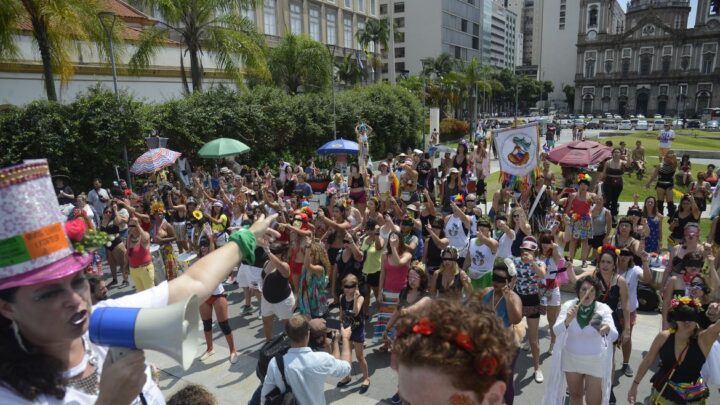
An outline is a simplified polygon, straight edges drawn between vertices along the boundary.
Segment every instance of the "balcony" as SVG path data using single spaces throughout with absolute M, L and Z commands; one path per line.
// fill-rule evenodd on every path
M 631 13 L 648 9 L 652 7 L 654 8 L 671 7 L 685 7 L 690 8 L 690 0 L 634 0 L 629 3 L 627 9 L 627 13 Z

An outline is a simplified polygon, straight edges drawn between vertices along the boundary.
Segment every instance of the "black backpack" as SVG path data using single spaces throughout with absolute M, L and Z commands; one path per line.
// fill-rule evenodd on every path
M 258 361 L 256 368 L 256 376 L 263 382 L 271 359 L 279 355 L 283 355 L 287 353 L 290 347 L 290 343 L 289 339 L 285 333 L 282 333 L 264 344 L 260 349 Z
M 281 374 L 285 387 L 285 391 L 281 392 L 277 386 L 269 393 L 265 397 L 266 400 L 265 405 L 297 405 L 297 400 L 296 400 L 291 387 L 287 381 L 285 373 L 284 354 L 279 354 L 275 357 L 277 366 Z

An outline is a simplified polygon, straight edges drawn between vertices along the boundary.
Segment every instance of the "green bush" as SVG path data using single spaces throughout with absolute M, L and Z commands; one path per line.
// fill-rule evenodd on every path
M 469 125 L 466 121 L 453 119 L 454 118 L 445 118 L 441 120 L 440 127 L 440 138 L 443 142 L 451 140 L 456 140 L 461 138 L 468 134 L 469 130 Z
M 275 87 L 258 86 L 250 90 L 238 91 L 220 86 L 187 97 L 158 104 L 145 104 L 124 93 L 118 99 L 109 91 L 98 86 L 90 89 L 69 104 L 39 101 L 17 108 L 11 108 L 0 115 L 0 165 L 6 165 L 30 158 L 48 158 L 53 173 L 64 173 L 70 175 L 77 190 L 89 189 L 93 177 L 99 177 L 107 182 L 115 176 L 115 164 L 124 178 L 122 147 L 126 144 L 131 162 L 146 150 L 144 138 L 150 135 L 153 128 L 161 136 L 168 138 L 168 148 L 184 153 L 196 165 L 210 166 L 215 162 L 198 159 L 197 152 L 206 142 L 219 137 L 235 138 L 247 144 L 252 150 L 240 159 L 254 167 L 269 163 L 272 168 L 279 157 L 296 162 L 315 156 L 316 149 L 333 138 L 332 93 L 289 95 Z M 384 156 L 388 152 L 397 152 L 419 144 L 422 113 L 420 103 L 404 88 L 381 84 L 338 92 L 336 96 L 337 126 L 338 137 L 355 140 L 354 126 L 362 120 L 374 128 L 374 135 L 371 139 L 371 152 L 374 157 Z

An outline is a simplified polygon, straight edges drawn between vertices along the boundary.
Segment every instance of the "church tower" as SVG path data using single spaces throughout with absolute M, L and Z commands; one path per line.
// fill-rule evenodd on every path
M 708 25 L 711 28 L 717 29 L 720 25 L 720 3 L 716 3 L 716 5 L 711 4 L 711 0 L 698 0 L 698 6 L 696 12 L 696 18 L 695 27 L 697 28 Z
M 647 16 L 651 15 L 658 18 L 667 26 L 676 30 L 685 29 L 687 26 L 690 10 L 691 12 L 690 0 L 632 0 L 627 3 L 627 8 L 626 15 L 628 28 L 634 27 L 642 19 Z M 698 0 L 702 3 L 707 0 Z
M 593 40 L 598 36 L 618 34 L 624 31 L 624 14 L 617 0 L 581 0 L 580 7 L 580 11 L 579 34 L 586 36 L 588 40 Z

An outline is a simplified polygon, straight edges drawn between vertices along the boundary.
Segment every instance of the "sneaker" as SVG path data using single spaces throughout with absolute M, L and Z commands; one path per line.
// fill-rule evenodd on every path
M 236 364 L 239 359 L 238 353 L 236 352 L 234 352 L 230 354 L 229 360 L 231 364 Z
M 213 350 L 209 350 L 211 351 L 207 351 L 200 357 L 200 361 L 204 361 L 215 354 L 215 351 Z
M 122 287 L 124 287 L 129 286 L 129 282 L 126 280 L 125 279 L 122 283 Z
M 252 305 L 243 305 L 242 309 L 242 313 L 244 314 L 248 314 L 252 312 L 253 312 L 254 308 Z
M 107 283 L 107 287 L 111 287 L 117 285 L 118 283 L 119 282 L 115 279 L 113 279 L 108 285 Z
M 544 381 L 544 377 L 542 371 L 538 369 L 534 373 L 534 379 L 536 383 L 543 383 Z
M 634 376 L 634 372 L 632 368 L 631 368 L 629 364 L 625 363 L 622 367 L 622 371 L 626 377 L 632 377 Z
M 393 404 L 399 404 L 401 403 L 401 399 L 399 395 L 399 393 L 394 394 L 390 400 L 390 402 Z

